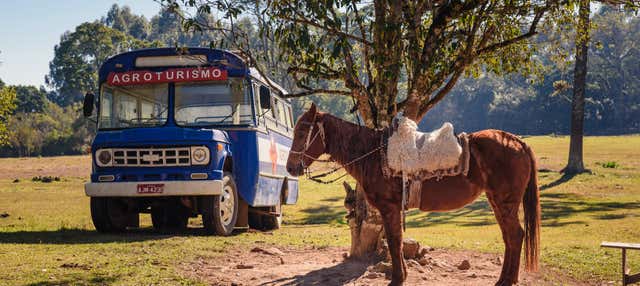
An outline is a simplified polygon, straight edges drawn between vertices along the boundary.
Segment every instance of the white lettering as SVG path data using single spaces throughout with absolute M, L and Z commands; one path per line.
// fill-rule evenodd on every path
M 130 82 L 130 74 L 126 74 L 126 72 L 124 75 L 123 73 L 121 78 L 124 83 L 126 83 Z
M 132 80 L 135 82 L 139 81 L 139 76 L 141 76 L 137 73 L 133 73 L 135 74 L 132 74 Z
M 212 72 L 212 76 L 213 78 L 217 78 L 221 77 L 221 70 L 217 69 L 213 69 Z
M 117 73 L 115 74 L 114 75 L 112 79 L 112 83 L 119 83 L 120 81 L 120 80 Z
M 162 72 L 156 72 L 157 80 L 158 81 L 160 81 L 162 78 Z
M 200 74 L 201 78 L 208 79 L 210 76 L 210 70 L 206 69 L 205 70 L 201 70 Z
M 166 71 L 165 74 L 167 80 L 173 80 L 175 76 L 175 73 L 172 71 Z
M 184 72 L 179 70 L 180 71 L 176 71 L 176 80 L 180 79 L 184 79 Z
M 198 79 L 199 77 L 199 70 L 195 69 L 191 70 L 191 78 L 194 79 Z
M 152 74 L 150 73 L 144 73 L 143 76 L 144 81 L 151 81 L 152 79 Z

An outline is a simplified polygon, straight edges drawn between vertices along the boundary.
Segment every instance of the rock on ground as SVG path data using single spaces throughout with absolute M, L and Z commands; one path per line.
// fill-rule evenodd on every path
M 471 268 L 471 265 L 469 261 L 465 259 L 466 260 L 464 260 L 458 264 L 457 268 L 460 270 L 467 270 Z
M 421 247 L 419 243 L 415 240 L 411 238 L 407 238 L 403 239 L 403 250 L 404 258 L 407 259 L 413 259 L 418 257 L 421 252 Z

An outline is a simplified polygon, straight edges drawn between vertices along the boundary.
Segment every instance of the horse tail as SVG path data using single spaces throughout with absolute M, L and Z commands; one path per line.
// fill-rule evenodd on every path
M 529 271 L 538 271 L 538 265 L 539 255 L 541 211 L 537 175 L 537 166 L 535 157 L 530 147 L 523 143 L 530 160 L 531 168 L 528 185 L 524 195 L 523 201 L 525 232 L 525 268 Z

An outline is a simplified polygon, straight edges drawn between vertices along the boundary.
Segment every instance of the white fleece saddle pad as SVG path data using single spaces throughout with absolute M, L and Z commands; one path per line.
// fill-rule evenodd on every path
M 452 124 L 448 122 L 444 123 L 441 128 L 430 132 L 421 132 L 417 131 L 417 124 L 413 121 L 406 117 L 398 116 L 398 126 L 396 132 L 388 138 L 387 155 L 388 167 L 396 174 L 403 172 L 409 175 L 421 173 L 438 173 L 439 170 L 448 170 L 458 166 L 463 153 L 463 149 L 454 133 Z

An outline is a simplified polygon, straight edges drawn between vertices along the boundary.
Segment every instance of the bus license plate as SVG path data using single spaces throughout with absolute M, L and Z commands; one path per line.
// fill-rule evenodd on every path
M 162 193 L 163 193 L 164 189 L 164 184 L 138 184 L 137 187 L 137 193 L 142 194 Z

